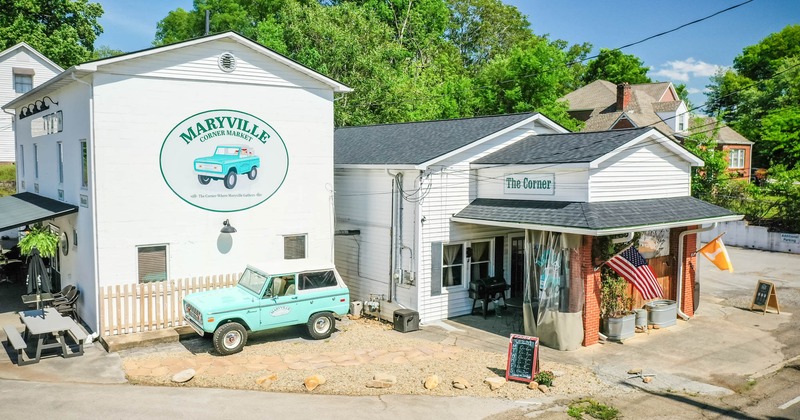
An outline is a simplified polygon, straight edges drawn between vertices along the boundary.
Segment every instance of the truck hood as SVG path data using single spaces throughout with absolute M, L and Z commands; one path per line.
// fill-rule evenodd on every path
M 210 308 L 214 308 L 214 313 L 218 313 L 236 309 L 240 309 L 255 303 L 258 299 L 252 294 L 241 287 L 235 287 L 198 292 L 190 294 L 184 297 L 184 301 L 190 304 L 200 311 L 204 316 L 209 314 Z

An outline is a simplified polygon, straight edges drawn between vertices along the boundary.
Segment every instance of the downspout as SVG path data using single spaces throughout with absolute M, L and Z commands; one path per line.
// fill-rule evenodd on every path
M 389 232 L 390 234 L 390 267 L 388 299 L 388 302 L 393 302 L 393 297 L 394 268 L 395 260 L 395 236 L 394 232 L 395 228 L 395 192 L 396 184 L 395 176 L 398 174 L 393 174 L 386 168 L 386 174 L 392 177 L 391 207 L 391 219 Z
M 97 216 L 96 193 L 89 194 L 92 208 L 91 226 L 94 245 L 94 256 L 93 261 L 95 277 L 95 324 L 98 330 L 97 333 L 102 335 L 101 326 L 99 321 L 100 315 L 99 311 L 100 307 L 100 292 L 98 250 L 98 230 L 96 224 Z M 95 193 L 96 183 L 96 170 L 94 124 L 94 114 L 93 85 L 89 83 L 76 78 L 74 72 L 69 75 L 73 81 L 86 85 L 89 89 L 89 126 L 87 144 L 87 149 L 90 144 L 92 152 L 86 151 L 91 157 L 91 169 L 89 173 L 90 182 L 88 188 Z
M 687 235 L 704 232 L 714 229 L 718 224 L 715 222 L 707 227 L 684 231 L 679 234 L 678 243 L 678 253 L 679 263 L 677 269 L 676 303 L 677 307 L 677 314 L 684 320 L 689 320 L 690 317 L 681 310 L 682 296 L 683 273 L 684 261 L 684 239 Z

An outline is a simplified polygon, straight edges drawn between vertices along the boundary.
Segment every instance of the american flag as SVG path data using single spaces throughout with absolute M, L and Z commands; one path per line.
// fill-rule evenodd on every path
M 663 296 L 663 290 L 657 280 L 654 272 L 640 253 L 632 246 L 608 260 L 606 264 L 636 288 L 645 300 L 652 299 Z

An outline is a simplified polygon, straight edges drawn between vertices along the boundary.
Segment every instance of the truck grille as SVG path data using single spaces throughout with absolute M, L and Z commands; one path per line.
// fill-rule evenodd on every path
M 202 323 L 201 315 L 199 311 L 191 305 L 189 304 L 185 304 L 185 314 L 191 318 L 199 323 Z

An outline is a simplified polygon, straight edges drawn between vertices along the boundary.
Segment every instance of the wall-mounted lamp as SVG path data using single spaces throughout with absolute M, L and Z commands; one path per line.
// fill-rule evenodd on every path
M 20 115 L 20 119 L 26 118 L 30 116 L 49 109 L 49 107 L 44 100 L 48 99 L 53 105 L 58 105 L 60 104 L 48 96 L 44 96 L 41 100 L 37 100 L 33 103 L 26 106 L 21 109 Z
M 221 228 L 220 233 L 226 233 L 228 234 L 237 232 L 237 230 L 232 226 L 230 224 L 228 219 L 226 219 L 223 223 L 223 227 Z

